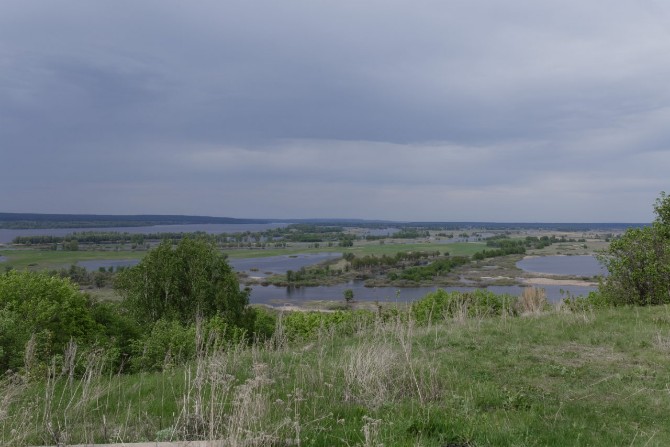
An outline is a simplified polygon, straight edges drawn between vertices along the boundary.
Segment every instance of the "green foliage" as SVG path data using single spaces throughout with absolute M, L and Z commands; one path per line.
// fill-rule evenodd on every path
M 348 253 L 343 256 L 346 260 L 350 262 L 353 269 L 358 270 L 381 268 L 398 267 L 409 264 L 414 265 L 430 258 L 435 258 L 440 256 L 440 252 L 436 250 L 434 251 L 426 251 L 398 252 L 391 256 L 384 254 L 381 256 L 368 255 L 357 257 L 353 253 Z
M 448 274 L 453 268 L 469 263 L 469 259 L 466 257 L 460 257 L 450 257 L 443 259 L 436 260 L 425 266 L 412 267 L 402 271 L 399 275 L 401 279 L 419 282 L 424 281 L 431 280 L 437 276 Z
M 103 329 L 95 322 L 92 311 L 92 304 L 87 296 L 81 293 L 71 281 L 42 273 L 10 271 L 0 275 L 0 354 L 0 371 L 5 372 L 9 367 L 14 369 L 23 364 L 24 347 L 31 337 L 35 334 L 35 344 L 33 352 L 35 359 L 42 362 L 48 362 L 53 355 L 60 354 L 71 339 L 81 344 L 91 344 Z
M 429 231 L 425 230 L 422 230 L 414 228 L 405 228 L 397 232 L 392 235 L 393 238 L 402 239 L 415 239 L 423 237 L 430 237 Z
M 16 370 L 20 368 L 23 364 L 23 357 L 24 345 L 30 337 L 30 332 L 16 312 L 5 309 L 0 309 L 0 375 L 9 369 Z
M 125 270 L 119 275 L 116 286 L 128 307 L 140 321 L 146 323 L 155 322 L 162 319 L 175 320 L 185 324 L 193 322 L 199 314 L 206 318 L 219 316 L 230 324 L 242 327 L 250 323 L 250 313 L 247 309 L 248 299 L 248 291 L 240 291 L 237 278 L 224 257 L 212 243 L 198 239 L 184 238 L 174 248 L 170 241 L 165 241 L 149 252 L 137 266 Z
M 569 296 L 563 299 L 563 305 L 572 312 L 578 312 L 593 309 L 600 309 L 609 307 L 613 304 L 607 295 L 602 293 L 599 291 L 592 291 L 586 296 Z
M 148 331 L 134 339 L 130 340 L 129 346 L 130 356 L 130 368 L 132 372 L 149 371 L 158 371 L 177 366 L 183 365 L 195 359 L 198 350 L 202 355 L 211 348 L 219 349 L 222 345 L 245 343 L 249 338 L 247 330 L 239 326 L 231 324 L 219 315 L 213 317 L 185 324 L 175 320 L 161 319 L 151 325 Z M 260 308 L 249 309 L 254 316 L 253 320 L 254 340 L 262 340 L 270 338 L 273 334 L 276 323 L 276 319 L 272 313 Z
M 194 358 L 196 350 L 194 325 L 183 325 L 175 320 L 160 319 L 152 325 L 151 330 L 142 337 L 131 342 L 131 371 L 155 371 L 177 365 L 183 364 Z
M 656 221 L 666 230 L 670 229 L 670 197 L 665 192 L 661 192 L 659 198 L 656 199 L 654 206 L 654 211 L 656 215 Z
M 133 342 L 142 336 L 143 328 L 139 326 L 135 319 L 131 317 L 119 303 L 109 302 L 98 302 L 93 305 L 92 310 L 92 317 L 97 324 L 101 331 L 96 341 L 98 345 L 106 350 L 113 369 L 117 371 L 126 367 L 126 363 L 132 353 Z
M 259 341 L 266 340 L 272 337 L 275 331 L 277 320 L 276 314 L 261 307 L 254 307 L 252 310 L 254 313 L 253 335 L 255 340 Z
M 374 314 L 369 311 L 338 311 L 334 312 L 292 312 L 287 314 L 282 317 L 282 329 L 289 340 L 304 340 L 315 339 L 321 331 L 333 331 L 339 335 L 350 335 L 354 333 L 357 327 L 362 327 L 374 321 Z
M 506 313 L 514 314 L 514 304 L 517 298 L 510 295 L 499 295 L 483 289 L 478 289 L 473 292 L 450 292 L 440 289 L 435 292 L 429 294 L 412 304 L 411 309 L 412 316 L 420 324 L 426 324 L 446 318 L 461 317 L 472 317 L 497 316 Z
M 351 303 L 354 299 L 354 291 L 351 289 L 345 289 L 343 293 L 344 298 L 347 304 Z
M 506 244 L 501 248 L 490 250 L 485 250 L 476 253 L 472 256 L 473 260 L 481 260 L 489 258 L 511 255 L 512 254 L 525 254 L 526 250 L 524 244 L 522 243 L 520 244 Z
M 665 236 L 663 228 L 657 223 L 649 227 L 630 229 L 621 237 L 611 242 L 609 249 L 600 259 L 610 273 L 602 284 L 601 291 L 608 296 L 616 304 L 652 305 L 670 302 L 670 240 Z
M 656 201 L 654 207 L 656 218 L 651 226 L 640 228 L 631 228 L 626 231 L 623 236 L 611 242 L 609 249 L 598 258 L 610 273 L 601 284 L 600 291 L 614 304 L 652 305 L 657 304 L 670 303 L 670 198 L 663 191 Z

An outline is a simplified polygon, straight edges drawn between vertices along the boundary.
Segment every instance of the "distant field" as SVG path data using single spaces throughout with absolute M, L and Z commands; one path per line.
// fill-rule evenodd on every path
M 130 251 L 58 251 L 25 249 L 23 250 L 0 250 L 0 255 L 7 259 L 7 261 L 0 263 L 0 269 L 7 267 L 18 269 L 47 270 L 66 268 L 79 261 L 92 260 L 105 260 L 110 259 L 114 260 L 125 259 L 141 259 L 146 252 Z
M 232 258 L 244 258 L 288 255 L 302 253 L 339 252 L 343 253 L 350 252 L 360 256 L 369 255 L 374 255 L 378 256 L 387 255 L 393 255 L 398 252 L 421 251 L 433 251 L 438 250 L 442 253 L 448 252 L 453 256 L 469 256 L 477 252 L 482 250 L 486 247 L 485 243 L 477 242 L 441 244 L 437 243 L 415 242 L 408 240 L 407 242 L 378 244 L 380 243 L 376 242 L 358 243 L 352 247 L 327 247 L 322 244 L 319 248 L 310 247 L 306 244 L 302 245 L 293 245 L 286 248 L 252 249 L 224 250 L 227 255 Z
M 392 255 L 398 252 L 421 251 L 434 251 L 438 250 L 442 253 L 448 252 L 453 256 L 469 256 L 486 248 L 486 244 L 482 242 L 463 242 L 446 244 L 408 241 L 405 243 L 388 243 L 383 244 L 375 243 L 370 243 L 363 245 L 354 247 L 348 250 L 356 254 L 367 255 Z

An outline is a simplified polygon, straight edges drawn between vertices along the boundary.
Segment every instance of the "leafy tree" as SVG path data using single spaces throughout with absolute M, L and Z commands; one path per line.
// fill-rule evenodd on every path
M 211 242 L 200 239 L 183 238 L 175 247 L 171 241 L 164 241 L 157 247 L 149 252 L 137 266 L 125 270 L 119 275 L 116 286 L 124 298 L 125 304 L 141 322 L 152 323 L 162 319 L 178 321 L 185 324 L 192 323 L 198 315 L 206 318 L 218 316 L 229 324 L 240 327 L 248 327 L 253 324 L 253 311 L 248 308 L 248 292 L 240 290 L 237 278 L 224 257 Z
M 352 289 L 345 289 L 343 293 L 346 304 L 349 305 L 353 302 L 354 298 L 354 293 Z
M 670 303 L 670 197 L 662 192 L 654 207 L 656 218 L 652 225 L 642 228 L 628 229 L 623 236 L 611 242 L 610 247 L 599 258 L 610 274 L 602 283 L 600 288 L 604 295 L 614 304 L 627 304 L 646 305 Z

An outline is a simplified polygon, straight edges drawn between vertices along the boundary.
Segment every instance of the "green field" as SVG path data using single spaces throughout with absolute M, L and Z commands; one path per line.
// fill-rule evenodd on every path
M 21 249 L 19 250 L 0 250 L 0 256 L 6 257 L 7 261 L 0 263 L 0 268 L 7 267 L 18 269 L 45 270 L 56 270 L 62 268 L 66 268 L 78 261 L 93 260 L 104 260 L 111 259 L 115 260 L 136 259 L 140 259 L 147 253 L 143 251 L 61 251 L 30 249 Z

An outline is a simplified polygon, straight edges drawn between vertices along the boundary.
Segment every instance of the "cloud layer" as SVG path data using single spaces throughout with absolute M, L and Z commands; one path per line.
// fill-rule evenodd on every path
M 0 211 L 31 212 L 200 214 L 239 217 L 341 217 L 407 220 L 572 221 L 649 222 L 654 198 L 668 186 L 670 119 L 670 5 L 652 0 L 631 3 L 622 1 L 396 1 L 209 1 L 25 2 L 7 0 L 0 7 Z

